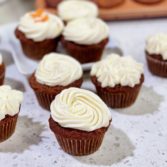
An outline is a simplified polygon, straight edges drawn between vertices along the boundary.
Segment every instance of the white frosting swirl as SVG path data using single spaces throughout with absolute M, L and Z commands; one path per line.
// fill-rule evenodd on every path
M 58 95 L 56 97 L 54 101 L 52 102 L 51 107 L 51 115 L 54 121 L 58 123 L 61 127 L 76 129 L 84 131 L 92 131 L 96 130 L 100 128 L 109 126 L 109 123 L 111 119 L 111 114 L 108 108 L 104 102 L 95 94 L 87 90 L 85 90 L 77 88 L 70 88 L 64 90 Z
M 3 62 L 2 54 L 0 52 L 0 64 L 4 63 Z
M 103 40 L 109 37 L 109 29 L 106 23 L 101 20 L 97 18 L 81 18 L 72 21 L 68 23 L 64 30 L 63 35 L 66 41 L 71 41 L 78 44 L 85 45 L 97 44 L 101 42 Z
M 87 0 L 68 0 L 61 2 L 58 6 L 58 14 L 63 20 L 67 22 L 78 18 L 87 17 L 97 17 L 98 15 L 98 8 L 95 3 L 91 2 Z
M 138 63 L 130 57 L 122 57 L 116 54 L 111 54 L 105 59 L 94 64 L 91 71 L 91 76 L 96 76 L 98 81 L 100 82 L 102 87 L 114 87 L 117 85 L 134 87 L 135 85 L 140 83 L 141 76 L 143 73 L 143 65 L 140 63 Z
M 48 39 L 50 39 L 58 37 L 62 32 L 64 28 L 63 22 L 62 22 L 60 18 L 52 14 L 42 11 L 35 11 L 37 12 L 32 12 L 25 14 L 21 19 L 18 28 L 21 32 L 23 32 L 28 39 L 31 39 L 35 41 L 35 42 L 39 42 Z
M 20 106 L 23 99 L 23 93 L 21 91 L 13 90 L 12 89 L 10 86 L 4 85 L 5 86 L 0 86 L 0 121 L 4 119 L 6 115 L 13 116 L 19 112 Z
M 163 60 L 167 60 L 167 32 L 166 34 L 164 33 L 159 33 L 161 34 L 157 34 L 153 36 L 149 37 L 146 43 L 146 51 L 150 54 L 161 55 L 163 59 Z
M 45 56 L 44 57 L 39 64 L 35 73 L 36 80 L 40 83 L 45 85 L 52 86 L 66 86 L 77 80 L 81 78 L 83 73 L 82 68 L 78 61 L 66 55 L 56 53 L 52 53 Z

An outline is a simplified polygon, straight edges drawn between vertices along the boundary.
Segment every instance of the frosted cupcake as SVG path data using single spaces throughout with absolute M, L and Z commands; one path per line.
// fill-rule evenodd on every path
M 27 57 L 38 60 L 42 58 L 45 54 L 55 51 L 56 51 L 57 45 L 60 39 L 60 37 L 64 27 L 63 23 L 60 18 L 52 14 L 48 13 L 41 9 L 39 9 L 39 10 L 25 14 L 21 19 L 17 28 L 15 32 L 16 36 L 20 41 L 22 46 L 23 51 Z
M 86 17 L 84 18 L 91 17 L 97 17 L 98 15 L 98 9 L 95 3 L 92 2 L 87 0 L 72 0 L 68 1 L 62 1 L 58 6 L 58 14 L 65 23 L 66 21 L 66 23 L 75 19 L 81 18 Z
M 167 33 L 161 33 L 150 37 L 147 39 L 145 51 L 146 51 L 146 57 L 149 69 L 152 73 L 152 74 L 163 77 L 167 77 Z
M 80 87 L 82 83 L 83 79 L 82 78 L 83 73 L 82 68 L 78 61 L 68 56 L 60 54 L 55 53 L 51 53 L 51 54 L 46 55 L 41 61 L 38 66 L 37 69 L 34 74 L 30 77 L 29 81 L 32 88 L 35 92 L 37 98 L 39 102 L 42 107 L 48 110 L 50 109 L 50 105 L 53 100 L 57 94 L 58 94 L 63 90 L 70 87 Z
M 3 85 L 5 76 L 5 66 L 3 62 L 2 54 L 0 52 L 0 85 Z
M 49 120 L 50 128 L 55 135 L 57 139 L 59 144 L 65 152 L 77 156 L 81 156 L 90 154 L 98 150 L 101 145 L 104 136 L 110 124 L 111 120 L 111 115 L 109 110 L 103 101 L 95 94 L 87 90 L 76 88 L 68 88 L 70 89 L 63 90 L 60 94 L 56 96 L 55 100 L 51 103 L 51 116 Z
M 127 107 L 133 104 L 135 101 L 138 95 L 143 82 L 144 82 L 143 65 L 139 63 L 138 63 L 130 57 L 119 57 L 121 56 L 115 54 L 111 54 L 105 59 L 101 61 L 94 64 L 91 70 L 91 77 L 92 81 L 96 87 L 98 95 L 105 101 L 107 105 L 113 108 L 122 108 Z
M 4 85 L 5 86 L 0 86 L 0 142 L 2 142 L 6 140 L 14 133 L 16 125 L 19 112 L 20 111 L 21 103 L 23 99 L 23 93 L 19 91 L 15 90 L 13 90 L 10 86 Z
M 109 28 L 106 23 L 101 20 L 97 18 L 81 18 L 72 21 L 68 23 L 64 30 L 62 39 L 62 43 L 67 52 L 81 63 L 85 63 L 94 62 L 100 60 L 104 49 L 109 39 Z

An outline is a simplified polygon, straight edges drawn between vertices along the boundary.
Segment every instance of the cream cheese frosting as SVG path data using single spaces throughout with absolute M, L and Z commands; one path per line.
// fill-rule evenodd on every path
M 2 54 L 0 52 L 0 64 L 4 63 L 3 62 Z
M 105 59 L 98 62 L 94 64 L 91 70 L 91 76 L 96 76 L 98 81 L 99 82 L 100 82 L 102 87 L 114 87 L 117 85 L 125 86 L 134 87 L 135 85 L 140 83 L 141 76 L 143 73 L 143 65 L 140 63 L 138 63 L 130 57 L 122 57 L 116 54 L 111 54 Z
M 80 18 L 75 20 L 74 20 L 68 23 L 64 30 L 63 35 L 65 39 L 65 40 L 74 42 L 75 43 L 83 45 L 88 45 L 97 44 L 101 42 L 103 40 L 109 37 L 109 28 L 105 22 L 100 19 L 96 18 Z
M 98 8 L 95 3 L 91 2 L 87 0 L 68 0 L 61 2 L 58 6 L 58 14 L 63 20 L 67 22 L 78 18 L 87 17 L 97 17 L 98 15 Z
M 63 22 L 62 22 L 60 18 L 52 14 L 46 12 L 42 10 L 38 10 L 34 12 L 30 12 L 24 15 L 21 19 L 19 23 L 18 29 L 25 34 L 26 37 L 35 41 L 35 42 L 39 42 L 48 39 L 56 38 L 56 37 L 60 36 L 64 28 Z
M 65 128 L 70 128 L 84 131 L 88 131 L 88 132 L 96 130 L 103 127 L 108 127 L 111 119 L 111 114 L 107 106 L 106 105 L 97 95 L 90 91 L 77 88 L 70 88 L 64 90 L 58 95 L 55 98 L 51 105 L 51 116 L 55 122 L 56 122 L 61 126 Z
M 157 55 L 161 55 L 163 59 L 163 60 L 167 60 L 167 33 L 161 33 L 157 34 L 148 38 L 146 44 L 146 51 L 150 54 Z
M 4 86 L 0 86 L 0 121 L 4 119 L 6 115 L 13 116 L 19 112 L 20 106 L 23 99 L 23 93 L 20 91 L 15 90 L 10 87 L 11 86 L 5 85 Z
M 77 80 L 81 78 L 83 73 L 82 68 L 79 62 L 72 58 L 66 55 L 55 53 L 51 53 L 45 56 L 44 57 L 39 64 L 35 73 L 36 80 L 40 83 L 49 86 L 66 86 Z

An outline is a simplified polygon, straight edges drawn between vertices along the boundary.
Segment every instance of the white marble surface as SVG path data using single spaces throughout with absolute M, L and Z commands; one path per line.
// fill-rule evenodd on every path
M 31 166 L 37 167 L 54 166 L 60 166 L 64 167 L 68 166 L 75 167 L 101 166 L 124 167 L 132 166 L 133 167 L 167 167 L 167 112 L 167 96 L 166 92 L 167 88 L 167 80 L 152 76 L 149 72 L 146 65 L 144 54 L 144 42 L 147 35 L 162 31 L 166 31 L 167 23 L 166 19 L 162 20 L 156 20 L 121 22 L 110 23 L 110 35 L 118 40 L 124 52 L 133 56 L 139 61 L 143 62 L 145 65 L 145 73 L 146 79 L 142 90 L 136 103 L 132 107 L 121 110 L 111 110 L 113 120 L 112 125 L 106 135 L 103 143 L 99 151 L 89 156 L 81 157 L 73 157 L 63 152 L 56 141 L 54 136 L 49 129 L 48 124 L 49 113 L 41 108 L 38 104 L 33 92 L 28 85 L 27 79 L 18 72 L 9 55 L 5 54 L 8 66 L 7 71 L 6 83 L 8 83 L 21 90 L 25 90 L 25 99 L 21 111 L 15 134 L 7 141 L 3 143 L 0 143 L 0 166 L 10 167 Z M 94 86 L 90 83 L 88 75 L 85 75 L 85 81 L 82 88 L 94 90 Z

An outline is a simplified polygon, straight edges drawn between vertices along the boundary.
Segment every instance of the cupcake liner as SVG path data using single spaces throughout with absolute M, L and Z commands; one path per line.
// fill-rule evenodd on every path
M 144 76 L 142 75 L 140 82 L 141 83 L 137 85 L 132 88 L 127 86 L 117 86 L 113 88 L 110 87 L 102 88 L 100 83 L 98 82 L 96 77 L 91 77 L 92 81 L 96 87 L 97 93 L 102 99 L 106 104 L 112 108 L 123 108 L 131 106 L 136 100 L 138 96 L 140 90 L 143 82 L 144 82 Z
M 167 61 L 165 61 L 154 58 L 147 54 L 146 57 L 148 66 L 151 73 L 158 76 L 163 77 L 167 77 Z
M 46 0 L 46 3 L 48 7 L 57 7 L 57 5 L 63 0 Z
M 58 43 L 60 39 L 58 36 L 58 38 L 50 39 L 45 40 L 41 42 L 34 42 L 33 40 L 29 39 L 27 39 L 23 33 L 17 29 L 16 29 L 15 33 L 17 38 L 19 39 L 22 47 L 22 49 L 25 55 L 30 58 L 35 60 L 39 60 L 43 58 L 43 56 L 49 53 L 56 51 Z
M 1 65 L 0 66 L 0 85 L 3 85 L 5 76 L 5 65 L 3 64 Z
M 135 0 L 136 2 L 148 4 L 158 3 L 162 1 L 165 1 L 163 0 Z
M 6 140 L 14 133 L 17 121 L 18 115 L 17 113 L 15 116 L 7 116 L 6 118 L 1 121 L 0 122 L 0 142 L 2 142 Z
M 42 85 L 36 81 L 34 74 L 29 78 L 30 87 L 31 86 L 34 91 L 39 103 L 44 109 L 49 110 L 50 110 L 50 106 L 52 101 L 54 100 L 56 95 L 58 94 L 63 90 L 70 87 L 81 87 L 81 85 L 83 81 L 83 79 L 82 78 L 76 81 L 75 81 L 67 86 L 57 86 L 51 87 L 44 85 Z
M 107 131 L 108 127 L 99 129 L 92 132 L 89 132 L 83 131 L 67 128 L 63 128 L 50 117 L 49 122 L 50 128 L 55 135 L 56 138 L 59 144 L 63 150 L 69 154 L 76 156 L 80 156 L 92 154 L 93 153 L 99 149 L 101 145 L 106 131 Z
M 83 64 L 84 63 L 95 62 L 101 59 L 102 54 L 105 47 L 108 42 L 109 39 L 106 39 L 99 43 L 100 44 L 90 45 L 82 45 L 76 44 L 72 42 L 68 41 L 65 40 L 63 36 L 61 41 L 64 47 L 69 54 L 76 59 L 81 63 Z
M 114 7 L 118 5 L 119 5 L 125 1 L 123 0 L 93 0 L 97 5 L 103 8 L 109 8 Z

